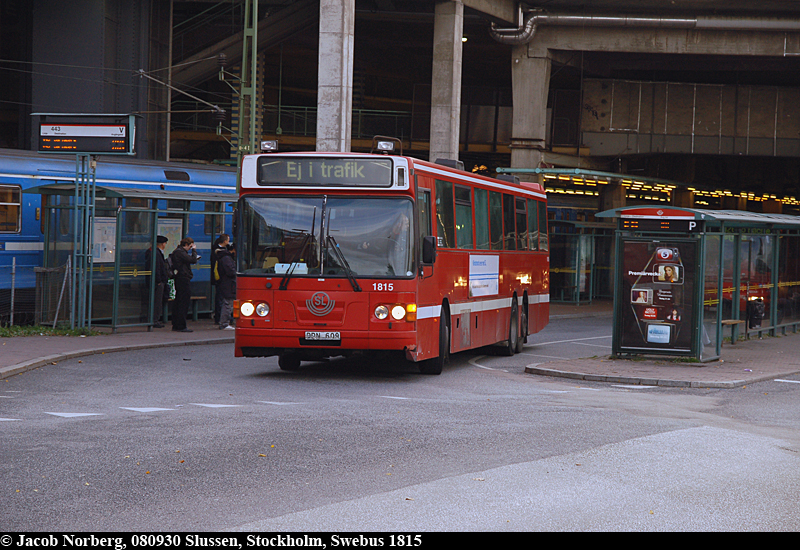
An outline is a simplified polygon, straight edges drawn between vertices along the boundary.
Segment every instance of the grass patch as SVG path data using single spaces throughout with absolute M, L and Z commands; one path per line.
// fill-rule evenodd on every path
M 15 337 L 38 336 L 95 336 L 103 334 L 103 333 L 85 328 L 74 329 L 58 327 L 55 328 L 46 326 L 30 325 L 20 326 L 0 326 L 0 337 Z

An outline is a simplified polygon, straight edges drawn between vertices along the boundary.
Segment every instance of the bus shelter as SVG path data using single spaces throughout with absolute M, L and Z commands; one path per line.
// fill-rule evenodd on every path
M 94 214 L 87 226 L 91 234 L 90 277 L 84 279 L 89 290 L 77 295 L 85 297 L 90 327 L 110 327 L 113 331 L 124 326 L 152 326 L 156 321 L 153 317 L 155 280 L 152 276 L 157 255 L 152 253 L 156 246 L 158 234 L 169 238 L 163 255 L 168 256 L 185 236 L 193 237 L 201 258 L 193 268 L 194 275 L 191 285 L 192 315 L 212 312 L 214 300 L 210 274 L 210 258 L 213 240 L 223 232 L 231 233 L 233 195 L 224 193 L 172 191 L 95 186 Z M 81 214 L 75 206 L 75 185 L 70 183 L 39 186 L 25 191 L 42 195 L 42 229 L 44 236 L 43 271 L 69 264 L 76 248 L 74 217 Z M 69 303 L 70 293 L 62 290 L 73 283 L 65 281 L 60 292 L 51 293 L 49 300 L 58 300 L 62 307 L 48 308 L 62 317 L 45 322 L 68 321 L 80 304 Z M 82 280 L 74 276 L 73 281 Z
M 602 223 L 565 220 L 549 220 L 550 246 L 550 303 L 591 304 L 593 299 L 610 298 L 613 292 L 611 281 L 613 266 L 614 225 L 610 223 Z
M 618 221 L 615 236 L 614 318 L 613 351 L 615 355 L 668 355 L 693 357 L 703 362 L 719 359 L 726 331 L 734 345 L 740 337 L 775 335 L 791 330 L 796 333 L 800 317 L 800 217 L 786 215 L 724 210 L 710 210 L 669 207 L 632 206 L 606 211 L 596 215 L 601 218 L 614 218 Z

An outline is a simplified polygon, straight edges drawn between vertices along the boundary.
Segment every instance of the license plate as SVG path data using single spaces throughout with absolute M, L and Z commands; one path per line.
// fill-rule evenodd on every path
M 323 340 L 328 341 L 341 339 L 339 332 L 305 332 L 305 340 Z

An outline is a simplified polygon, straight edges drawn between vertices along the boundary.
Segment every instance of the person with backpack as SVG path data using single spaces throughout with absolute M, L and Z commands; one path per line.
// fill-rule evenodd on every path
M 191 280 L 193 276 L 191 265 L 197 263 L 200 257 L 197 255 L 196 246 L 192 238 L 184 237 L 178 247 L 170 254 L 176 293 L 172 318 L 172 330 L 182 332 L 194 332 L 187 327 L 186 320 L 190 304 L 191 292 Z
M 236 267 L 233 255 L 233 245 L 230 244 L 230 238 L 228 234 L 224 234 L 219 237 L 219 245 L 214 252 L 215 258 L 215 278 L 218 277 L 217 286 L 217 291 L 221 301 L 221 307 L 219 323 L 220 330 L 233 330 L 232 321 L 233 302 L 236 296 Z

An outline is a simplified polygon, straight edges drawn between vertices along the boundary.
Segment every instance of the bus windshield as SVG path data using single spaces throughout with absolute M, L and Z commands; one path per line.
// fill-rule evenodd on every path
M 311 197 L 261 197 L 243 197 L 240 203 L 241 217 L 238 248 L 239 271 L 244 275 L 258 275 L 271 274 L 296 276 L 389 277 L 411 277 L 414 273 L 414 239 L 412 233 L 412 202 L 405 198 L 382 198 L 327 196 Z

